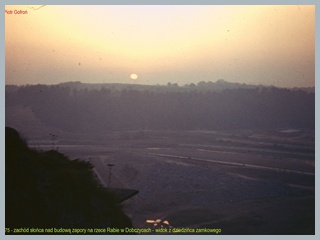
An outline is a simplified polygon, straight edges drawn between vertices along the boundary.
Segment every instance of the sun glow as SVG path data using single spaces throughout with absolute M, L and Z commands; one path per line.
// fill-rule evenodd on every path
M 133 74 L 130 75 L 130 78 L 134 80 L 136 80 L 138 77 L 138 75 L 133 73 Z
M 7 5 L 5 10 L 28 10 L 28 14 L 23 16 L 5 13 L 6 83 L 16 84 L 35 83 L 52 83 L 68 81 L 97 82 L 127 82 L 138 79 L 138 75 L 127 71 L 138 71 L 140 83 L 162 84 L 171 81 L 182 83 L 215 80 L 221 78 L 231 81 L 253 83 L 257 81 L 261 84 L 272 84 L 279 79 L 283 79 L 280 85 L 287 86 L 314 86 L 314 48 L 315 44 L 314 29 L 314 6 L 268 5 L 247 6 L 201 5 L 145 5 L 107 5 L 103 6 L 47 5 L 40 8 L 36 7 Z

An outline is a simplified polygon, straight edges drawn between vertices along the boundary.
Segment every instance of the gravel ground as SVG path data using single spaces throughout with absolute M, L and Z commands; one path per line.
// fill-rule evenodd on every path
M 187 157 L 198 158 L 215 159 L 221 161 L 244 161 L 262 165 L 269 164 L 276 168 L 287 165 L 295 170 L 301 171 L 314 169 L 314 158 L 304 153 L 277 154 L 273 151 L 264 151 L 259 141 L 249 141 L 250 145 L 238 145 L 236 151 L 229 141 L 235 138 L 228 135 L 228 145 L 222 148 L 214 144 L 221 144 L 221 140 L 210 143 L 201 134 L 199 139 L 193 139 L 197 135 L 191 134 L 189 138 L 166 138 L 162 137 L 149 139 L 123 141 L 116 136 L 108 142 L 99 141 L 99 146 L 94 143 L 81 146 L 74 143 L 70 145 L 60 145 L 58 149 L 72 158 L 79 158 L 93 163 L 101 181 L 106 185 L 115 188 L 131 188 L 139 190 L 139 194 L 123 203 L 124 210 L 132 220 L 135 227 L 151 227 L 156 228 L 162 225 L 168 227 L 208 227 L 223 226 L 225 234 L 314 234 L 314 199 L 315 193 L 314 176 L 287 172 L 281 172 L 235 166 L 229 166 L 202 161 L 197 161 Z M 186 156 L 182 159 L 153 155 L 148 153 L 168 154 Z M 114 164 L 109 181 L 110 168 L 107 164 Z M 198 146 L 202 140 L 201 150 L 205 145 L 206 150 L 199 151 Z M 158 221 L 156 225 L 145 222 L 148 220 Z M 272 136 L 270 145 L 275 140 Z M 198 145 L 194 146 L 195 141 Z M 163 225 L 166 220 L 167 224 Z
M 313 193 L 303 188 L 292 187 L 287 183 L 270 179 L 257 179 L 239 176 L 228 172 L 228 168 L 225 168 L 218 165 L 199 166 L 192 163 L 179 161 L 147 155 L 145 153 L 137 151 L 118 151 L 106 157 L 101 156 L 92 159 L 97 171 L 102 175 L 105 182 L 107 181 L 110 169 L 105 166 L 109 163 L 115 164 L 112 170 L 111 187 L 121 187 L 139 189 L 139 194 L 126 202 L 123 207 L 133 221 L 135 227 L 147 227 L 146 220 L 150 219 L 157 220 L 155 219 L 167 220 L 171 218 L 181 220 L 175 222 L 178 227 L 185 222 L 186 226 L 202 226 L 205 222 L 209 222 L 208 217 L 212 221 L 218 218 L 213 214 L 208 215 L 209 209 L 217 207 L 224 207 L 231 204 L 238 204 L 255 201 L 270 201 L 280 199 L 298 198 L 312 195 Z M 189 222 L 182 218 L 184 212 L 189 216 Z M 194 212 L 194 208 L 199 209 Z

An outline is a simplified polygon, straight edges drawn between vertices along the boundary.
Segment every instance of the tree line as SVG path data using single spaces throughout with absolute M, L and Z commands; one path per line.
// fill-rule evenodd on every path
M 167 86 L 168 90 L 156 91 L 129 89 L 116 90 L 107 88 L 93 89 L 78 89 L 61 85 L 32 85 L 12 88 L 6 92 L 6 106 L 22 105 L 31 109 L 37 118 L 47 125 L 71 132 L 99 132 L 118 130 L 198 130 L 259 129 L 292 128 L 304 128 L 315 129 L 315 94 L 311 92 L 270 87 L 266 87 L 227 89 L 220 91 L 202 91 L 198 89 L 172 90 L 172 86 Z

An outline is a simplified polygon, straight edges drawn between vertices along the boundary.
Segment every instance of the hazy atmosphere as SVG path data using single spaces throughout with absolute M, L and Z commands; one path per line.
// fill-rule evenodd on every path
M 264 5 L 250 6 L 225 6 L 221 5 L 199 6 L 52 6 L 26 6 L 7 6 L 6 11 L 17 10 L 27 11 L 27 14 L 5 14 L 6 84 L 53 84 L 69 81 L 79 81 L 89 83 L 111 83 L 166 84 L 167 82 L 176 83 L 180 85 L 222 79 L 232 82 L 269 85 L 280 87 L 313 87 L 315 79 L 315 6 L 278 6 Z
M 5 234 L 65 234 L 69 235 L 102 234 L 115 234 L 280 235 L 315 235 L 315 6 L 244 6 L 195 6 L 123 6 L 74 6 L 5 6 Z

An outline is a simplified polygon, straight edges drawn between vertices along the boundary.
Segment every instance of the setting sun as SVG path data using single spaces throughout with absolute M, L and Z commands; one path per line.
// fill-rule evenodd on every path
M 163 5 L 159 6 L 151 5 L 107 5 L 103 6 L 47 5 L 35 10 L 26 5 L 19 6 L 7 5 L 5 10 L 6 84 L 22 84 L 53 83 L 69 81 L 96 82 L 127 82 L 139 79 L 136 73 L 127 73 L 130 69 L 143 74 L 142 84 L 165 84 L 170 81 L 182 84 L 223 79 L 232 82 L 273 85 L 285 87 L 314 86 L 315 54 L 315 21 L 314 6 L 302 5 L 256 5 L 250 6 L 242 5 L 236 6 L 230 5 Z M 22 15 L 8 13 L 21 10 L 29 13 Z
M 138 78 L 137 74 L 134 74 L 134 73 L 130 75 L 130 78 L 134 80 L 136 80 Z

